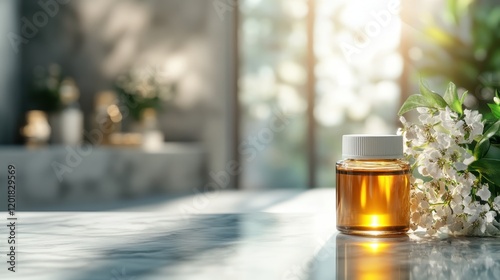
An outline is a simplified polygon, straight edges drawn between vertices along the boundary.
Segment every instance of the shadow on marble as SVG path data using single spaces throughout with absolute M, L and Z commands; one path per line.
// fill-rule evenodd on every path
M 80 271 L 67 275 L 68 279 L 82 280 L 95 279 L 131 280 L 136 279 L 279 279 L 285 270 L 294 265 L 300 264 L 301 252 L 304 248 L 309 248 L 313 235 L 309 227 L 300 231 L 301 227 L 309 225 L 310 215 L 278 215 L 262 213 L 254 214 L 238 214 L 198 215 L 191 217 L 188 224 L 179 229 L 159 231 L 153 234 L 136 232 L 127 238 L 134 241 L 119 247 L 103 250 L 90 270 Z
M 153 235 L 137 233 L 129 238 L 134 241 L 117 248 L 106 249 L 100 253 L 100 259 L 90 270 L 78 272 L 68 278 L 76 280 L 101 279 L 125 280 L 132 279 L 148 279 L 162 275 L 173 277 L 179 273 L 176 269 L 181 263 L 196 262 L 197 265 L 193 265 L 191 273 L 197 273 L 197 269 L 203 269 L 196 260 L 197 256 L 203 255 L 213 250 L 213 259 L 206 259 L 202 265 L 207 265 L 224 262 L 235 254 L 235 242 L 243 237 L 239 229 L 243 219 L 238 215 L 221 215 L 211 216 L 207 215 L 200 217 L 193 217 L 190 222 L 190 226 L 185 228 Z

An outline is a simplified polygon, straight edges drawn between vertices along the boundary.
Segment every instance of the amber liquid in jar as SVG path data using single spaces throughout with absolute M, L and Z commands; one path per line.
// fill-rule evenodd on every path
M 341 232 L 349 234 L 372 235 L 390 235 L 403 234 L 409 230 L 409 202 L 410 184 L 409 180 L 410 172 L 408 163 L 397 159 L 383 160 L 355 160 L 351 159 L 338 162 L 336 166 L 337 228 Z

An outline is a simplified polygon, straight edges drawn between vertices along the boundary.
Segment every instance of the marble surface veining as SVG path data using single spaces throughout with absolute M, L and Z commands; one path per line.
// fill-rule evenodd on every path
M 86 279 L 127 280 L 154 279 L 500 279 L 500 238 L 458 238 L 446 237 L 431 239 L 419 234 L 412 234 L 390 238 L 366 238 L 339 234 L 335 228 L 335 219 L 330 212 L 308 212 L 300 213 L 269 207 L 257 212 L 238 213 L 237 209 L 233 209 L 234 213 L 204 213 L 182 215 L 167 211 L 77 212 L 19 212 L 16 274 L 7 270 L 5 250 L 6 238 L 1 240 L 2 260 L 0 267 L 0 279 L 19 279 L 82 280 Z M 287 206 L 302 209 L 300 202 L 296 201 Z M 0 234 L 5 237 L 7 233 L 3 228 Z

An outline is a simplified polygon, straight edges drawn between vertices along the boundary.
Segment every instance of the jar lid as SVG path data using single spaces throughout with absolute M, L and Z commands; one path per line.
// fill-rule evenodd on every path
M 395 159 L 403 157 L 403 138 L 399 135 L 344 135 L 342 141 L 342 154 L 343 158 L 362 159 Z

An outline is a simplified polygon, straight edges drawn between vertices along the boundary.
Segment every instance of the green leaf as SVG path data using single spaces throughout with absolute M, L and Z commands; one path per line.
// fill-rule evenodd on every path
M 500 105 L 494 104 L 487 104 L 490 108 L 494 116 L 498 119 L 500 119 Z
M 410 111 L 420 107 L 430 107 L 425 97 L 421 95 L 411 95 L 404 103 L 400 109 L 398 113 L 400 116 Z
M 491 144 L 488 138 L 482 138 L 477 144 L 474 149 L 474 156 L 476 159 L 480 159 L 484 157 L 488 151 L 490 147 Z
M 484 178 L 490 182 L 496 184 L 494 185 L 500 186 L 500 160 L 497 159 L 484 158 L 477 160 L 469 165 L 469 170 L 472 171 L 476 171 L 480 173 Z
M 448 0 L 447 3 L 447 10 L 450 15 L 451 19 L 454 24 L 459 24 L 460 21 L 463 17 L 463 15 L 468 5 L 470 4 L 471 0 Z
M 455 0 L 448 0 L 447 3 L 447 9 L 454 24 L 457 24 L 459 20 L 459 17 L 457 11 L 457 1 Z
M 463 47 L 465 46 L 461 39 L 453 33 L 449 32 L 443 28 L 440 27 L 436 25 L 434 26 L 430 26 L 426 27 L 423 31 L 427 38 L 428 38 L 435 43 L 435 44 L 444 48 L 450 47 L 450 48 L 454 46 L 457 47 Z
M 463 113 L 462 108 L 462 104 L 458 96 L 457 89 L 456 85 L 454 83 L 450 82 L 446 91 L 444 95 L 444 99 L 452 110 L 460 114 L 462 114 Z
M 450 82 L 444 96 L 445 101 L 451 106 L 455 101 L 459 101 L 456 85 L 452 82 Z
M 489 139 L 499 133 L 500 129 L 500 121 L 498 121 L 491 126 L 490 126 L 488 130 L 484 133 L 482 137 L 478 142 L 478 143 L 474 149 L 474 155 L 476 159 L 479 159 L 484 157 L 488 151 L 490 147 L 490 143 Z
M 487 130 L 483 135 L 483 137 L 487 137 L 488 139 L 496 135 L 500 135 L 500 120 L 499 120 L 489 127 Z
M 422 80 L 420 83 L 420 92 L 425 99 L 426 99 L 428 104 L 431 107 L 437 108 L 437 109 L 441 108 L 445 108 L 447 105 L 446 101 L 444 100 L 442 96 L 428 89 L 424 84 Z
M 460 103 L 463 104 L 467 95 L 468 95 L 468 91 L 465 91 L 460 98 Z
M 500 147 L 494 144 L 492 144 L 488 150 L 488 151 L 484 157 L 487 158 L 495 159 L 499 159 L 500 157 Z

